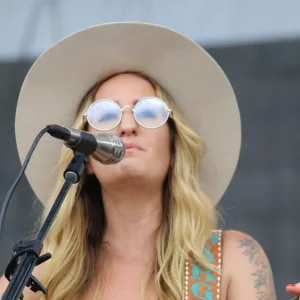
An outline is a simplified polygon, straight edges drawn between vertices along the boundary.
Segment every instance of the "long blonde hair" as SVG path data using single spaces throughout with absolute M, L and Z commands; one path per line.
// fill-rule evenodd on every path
M 171 149 L 174 163 L 170 169 L 164 184 L 165 192 L 163 203 L 163 220 L 158 232 L 156 250 L 156 262 L 152 269 L 151 275 L 155 283 L 158 299 L 181 300 L 184 292 L 184 268 L 187 257 L 190 253 L 198 263 L 211 270 L 215 270 L 214 266 L 207 259 L 204 249 L 211 233 L 217 227 L 217 219 L 214 206 L 202 191 L 200 185 L 199 171 L 202 159 L 205 153 L 205 145 L 201 138 L 186 124 L 181 115 L 179 110 L 166 92 L 153 80 L 141 74 L 135 73 L 148 80 L 153 86 L 158 97 L 164 100 L 173 112 L 173 118 L 169 120 L 172 138 Z M 95 267 L 106 226 L 106 222 L 101 193 L 101 186 L 93 175 L 85 174 L 78 184 L 72 186 L 50 229 L 44 242 L 44 251 L 48 251 L 53 255 L 50 261 L 45 264 L 41 280 L 48 290 L 47 296 L 40 295 L 40 299 L 61 300 L 78 299 L 89 286 L 95 273 Z M 104 81 L 94 86 L 84 98 L 79 108 L 73 128 L 85 130 L 87 125 L 83 122 L 82 116 L 93 101 L 97 91 Z M 65 147 L 61 149 L 61 155 L 57 168 L 59 172 L 63 172 L 71 160 L 73 155 L 71 151 Z M 58 178 L 49 205 L 45 210 L 42 219 L 44 220 L 63 182 L 63 177 Z

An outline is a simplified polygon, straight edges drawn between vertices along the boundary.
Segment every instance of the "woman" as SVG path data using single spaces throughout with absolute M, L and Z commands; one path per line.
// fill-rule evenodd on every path
M 126 145 L 126 153 L 122 162 L 112 165 L 104 165 L 89 156 L 85 174 L 79 183 L 71 188 L 44 242 L 44 251 L 52 254 L 51 260 L 36 268 L 33 274 L 45 284 L 48 291 L 47 296 L 33 294 L 26 287 L 24 299 L 111 299 L 115 300 L 166 299 L 220 299 L 224 300 L 257 299 L 276 299 L 271 268 L 267 257 L 259 243 L 241 231 L 218 231 L 215 205 L 225 192 L 235 170 L 240 148 L 240 119 L 233 91 L 226 77 L 220 68 L 204 50 L 183 35 L 160 26 L 138 23 L 116 23 L 92 27 L 77 33 L 61 41 L 41 56 L 28 73 L 21 90 L 16 115 L 16 135 L 18 149 L 22 163 L 35 135 L 48 124 L 61 124 L 95 134 L 106 133 L 119 136 Z M 35 193 L 45 205 L 47 214 L 63 182 L 62 174 L 74 154 L 64 146 L 60 153 L 58 142 L 45 138 L 39 145 L 31 161 L 26 175 Z M 7 287 L 7 280 L 2 278 L 2 291 Z M 50 178 L 56 178 L 56 183 L 51 183 Z M 57 174 L 52 172 L 56 165 Z

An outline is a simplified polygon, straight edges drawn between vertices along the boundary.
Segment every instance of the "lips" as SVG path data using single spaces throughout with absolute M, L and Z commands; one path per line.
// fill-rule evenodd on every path
M 125 143 L 125 146 L 126 150 L 144 150 L 143 148 L 138 145 L 134 143 Z

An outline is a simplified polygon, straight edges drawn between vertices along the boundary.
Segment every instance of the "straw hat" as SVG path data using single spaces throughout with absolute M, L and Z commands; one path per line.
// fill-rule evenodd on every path
M 208 148 L 208 152 L 204 159 L 201 174 L 201 186 L 215 204 L 221 199 L 229 184 L 236 168 L 239 156 L 241 139 L 241 127 L 239 111 L 234 92 L 226 76 L 220 67 L 204 49 L 184 35 L 159 25 L 134 22 L 122 22 L 97 25 L 75 33 L 58 42 L 39 57 L 28 72 L 21 89 L 16 110 L 15 128 L 17 148 L 22 164 L 36 135 L 48 124 L 57 124 L 71 127 L 79 104 L 86 93 L 94 84 L 103 78 L 116 73 L 130 70 L 142 72 L 155 79 L 171 96 L 182 112 L 189 124 L 204 140 Z M 51 178 L 54 167 L 57 163 L 62 142 L 45 135 L 36 149 L 27 169 L 26 176 L 37 197 L 45 204 L 52 188 Z

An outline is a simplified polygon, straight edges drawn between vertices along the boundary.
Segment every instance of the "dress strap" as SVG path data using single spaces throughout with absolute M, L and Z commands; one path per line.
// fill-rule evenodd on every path
M 207 269 L 197 264 L 193 258 L 189 256 L 186 262 L 185 273 L 185 280 L 184 295 L 183 300 L 197 300 L 201 299 L 210 300 L 216 300 L 220 299 L 220 293 L 221 275 L 216 271 L 207 270 Z M 209 262 L 215 265 L 221 272 L 222 260 L 222 230 L 217 230 L 212 233 L 208 246 L 205 249 Z

